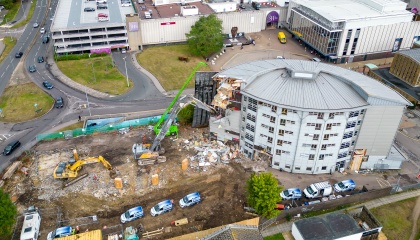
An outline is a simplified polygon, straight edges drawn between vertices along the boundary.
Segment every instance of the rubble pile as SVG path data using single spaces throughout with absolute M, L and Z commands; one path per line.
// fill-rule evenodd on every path
M 222 109 L 226 109 L 227 107 L 230 103 L 229 99 L 235 98 L 234 97 L 234 93 L 235 95 L 236 90 L 239 90 L 241 85 L 244 81 L 239 79 L 226 77 L 224 76 L 217 76 L 213 78 L 213 80 L 219 82 L 219 87 L 217 90 L 217 94 L 215 95 L 213 100 L 211 104 L 215 107 L 219 107 Z

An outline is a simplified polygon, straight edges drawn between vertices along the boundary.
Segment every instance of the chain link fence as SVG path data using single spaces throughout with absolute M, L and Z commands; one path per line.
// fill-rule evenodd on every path
M 83 128 L 79 128 L 72 130 L 57 132 L 40 134 L 36 137 L 38 141 L 44 140 L 57 139 L 68 139 L 73 137 L 77 137 L 83 135 L 89 135 L 100 132 L 108 132 L 117 131 L 124 128 L 129 128 L 150 125 L 155 124 L 161 117 L 161 115 L 155 116 L 137 119 L 122 121 L 124 122 L 112 123 L 108 124 L 104 126 L 96 127 Z

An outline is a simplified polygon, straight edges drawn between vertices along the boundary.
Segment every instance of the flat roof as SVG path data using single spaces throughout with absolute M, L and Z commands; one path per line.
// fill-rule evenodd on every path
M 135 2 L 134 5 L 137 10 L 139 14 L 140 19 L 145 20 L 144 12 L 152 12 L 151 19 L 168 18 L 174 18 L 176 13 L 180 17 L 184 17 L 180 15 L 181 11 L 181 4 L 173 3 L 175 4 L 169 4 L 154 6 L 152 0 L 145 0 L 144 3 L 139 4 L 138 2 Z M 196 6 L 198 9 L 199 15 L 207 15 L 215 12 L 206 4 L 204 4 L 200 1 L 195 2 L 187 3 L 183 6 Z
M 109 9 L 96 9 L 97 6 L 96 1 L 76 0 L 59 0 L 55 16 L 54 17 L 52 28 L 52 31 L 63 29 L 75 29 L 83 27 L 97 27 L 106 26 L 111 24 L 113 25 L 125 23 L 125 18 L 126 14 L 136 13 L 133 6 L 129 7 L 121 7 L 121 0 L 108 0 L 107 5 Z M 108 15 L 109 21 L 102 22 L 98 22 L 98 13 L 103 13 Z M 84 12 L 85 7 L 90 7 L 96 10 L 92 12 Z
M 220 72 L 215 76 L 223 76 L 240 79 L 246 82 L 241 85 L 241 92 L 257 99 L 277 105 L 292 107 L 304 110 L 319 110 L 330 111 L 359 108 L 369 105 L 388 105 L 393 106 L 410 105 L 412 104 L 394 90 L 382 83 L 374 79 L 357 72 L 331 64 L 321 63 L 303 60 L 281 59 L 252 61 L 229 68 Z
M 415 49 L 403 50 L 399 51 L 398 54 L 404 55 L 411 58 L 416 61 L 416 62 L 420 64 L 420 48 L 413 48 Z
M 333 239 L 337 239 L 348 236 L 363 232 L 363 228 L 359 226 L 355 220 L 350 216 L 341 212 L 335 212 L 326 214 L 300 220 L 299 220 L 294 223 L 304 240 L 318 240 Z
M 420 87 L 414 87 L 396 77 L 389 72 L 390 68 L 381 68 L 372 71 L 382 77 L 383 79 L 387 80 L 390 84 L 394 85 L 417 100 L 418 101 L 420 101 Z
M 399 0 L 293 0 L 293 1 L 314 11 L 332 22 L 336 22 L 355 19 L 359 19 L 380 17 L 392 15 L 412 15 L 406 8 L 407 4 Z

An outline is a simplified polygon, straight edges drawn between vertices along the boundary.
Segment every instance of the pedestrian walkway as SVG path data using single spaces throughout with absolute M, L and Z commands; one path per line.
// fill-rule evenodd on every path
M 415 190 L 403 192 L 384 197 L 369 201 L 368 202 L 357 205 L 355 207 L 365 206 L 369 209 L 375 208 L 384 205 L 403 200 L 420 196 L 420 189 Z M 261 233 L 263 237 L 270 236 L 275 234 L 284 232 L 291 231 L 293 223 L 294 222 L 285 222 L 287 223 L 280 224 L 273 226 L 269 227 L 262 231 L 262 233 Z

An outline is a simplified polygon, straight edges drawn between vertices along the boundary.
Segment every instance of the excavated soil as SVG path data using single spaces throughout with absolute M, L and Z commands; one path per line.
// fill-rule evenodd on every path
M 163 239 L 227 224 L 255 217 L 244 212 L 243 207 L 245 199 L 245 185 L 250 173 L 245 170 L 242 163 L 247 163 L 247 170 L 254 163 L 244 159 L 232 160 L 228 163 L 213 163 L 204 167 L 190 167 L 183 172 L 181 168 L 181 161 L 196 154 L 194 146 L 205 144 L 206 129 L 181 128 L 179 139 L 167 138 L 163 140 L 162 145 L 165 149 L 166 162 L 154 165 L 140 166 L 134 161 L 131 150 L 133 144 L 143 138 L 150 142 L 154 137 L 152 132 L 144 128 L 132 130 L 126 134 L 105 133 L 66 140 L 43 141 L 35 146 L 24 162 L 24 166 L 29 168 L 28 177 L 19 171 L 6 183 L 4 189 L 17 199 L 18 210 L 22 210 L 31 205 L 41 208 L 42 221 L 41 230 L 43 238 L 58 225 L 80 225 L 81 231 L 103 228 L 121 229 L 126 227 L 143 225 L 145 232 L 165 228 L 164 233 L 153 238 Z M 101 163 L 84 165 L 79 174 L 89 173 L 88 177 L 70 186 L 63 188 L 65 180 L 53 178 L 52 173 L 59 161 L 66 161 L 72 157 L 72 149 L 77 149 L 80 158 L 102 156 L 109 161 L 123 182 L 123 189 L 115 189 L 114 181 Z M 142 206 L 145 212 L 145 217 L 114 228 L 112 227 L 120 224 L 120 215 L 128 209 L 138 205 Z M 175 204 L 173 211 L 155 217 L 150 216 L 150 209 L 157 203 L 166 199 L 173 199 Z M 179 207 L 178 202 L 184 195 L 196 191 L 200 192 L 203 203 L 183 209 Z M 188 218 L 189 223 L 181 226 L 171 226 L 171 221 Z M 91 224 L 83 217 L 98 216 L 98 223 Z M 159 184 L 155 186 L 150 181 L 153 174 L 159 175 Z

